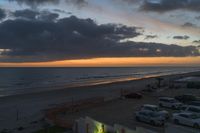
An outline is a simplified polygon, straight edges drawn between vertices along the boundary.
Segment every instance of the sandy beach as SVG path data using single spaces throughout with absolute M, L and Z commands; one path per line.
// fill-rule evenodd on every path
M 89 86 L 71 88 L 67 88 L 59 90 L 29 94 L 10 96 L 0 98 L 0 132 L 4 129 L 8 129 L 17 132 L 17 128 L 21 126 L 27 129 L 24 132 L 30 131 L 31 132 L 37 129 L 40 129 L 42 125 L 41 123 L 34 123 L 34 121 L 38 121 L 44 117 L 44 110 L 46 109 L 55 107 L 63 103 L 75 100 L 93 97 L 101 96 L 108 97 L 112 97 L 119 96 L 122 89 L 127 89 L 133 91 L 140 91 L 146 88 L 147 84 L 155 85 L 158 81 L 154 78 L 147 78 L 143 79 L 130 81 L 120 82 L 106 84 Z M 168 84 L 174 80 L 181 77 L 199 75 L 200 72 L 191 73 L 175 75 L 162 76 L 164 79 L 163 83 Z M 19 131 L 22 133 L 24 131 Z

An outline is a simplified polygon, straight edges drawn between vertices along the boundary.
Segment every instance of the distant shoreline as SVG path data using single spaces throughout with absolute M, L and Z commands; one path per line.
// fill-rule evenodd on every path
M 162 76 L 178 74 L 182 73 L 195 71 L 199 71 L 199 68 L 193 67 L 188 68 L 180 67 L 168 67 L 168 66 L 160 68 L 161 67 L 148 67 L 132 67 L 126 68 L 128 67 L 120 68 L 122 67 L 116 68 L 59 68 L 6 68 L 0 69 L 1 76 L 0 79 L 0 97 L 6 97 L 10 96 L 31 94 L 40 93 L 47 93 L 50 91 L 64 90 L 67 89 L 93 86 L 110 84 L 114 84 L 120 82 L 126 82 L 145 79 L 148 78 L 152 78 Z
M 93 87 L 95 88 L 110 86 L 114 85 L 118 85 L 130 83 L 138 81 L 147 80 L 148 80 L 160 77 L 164 78 L 168 77 L 166 78 L 181 76 L 189 75 L 188 76 L 192 75 L 192 76 L 197 73 L 200 73 L 200 70 L 192 72 L 178 73 L 180 74 L 174 74 L 158 75 L 140 78 L 134 78 L 126 80 L 122 80 L 106 82 L 94 83 L 89 84 L 89 85 L 84 84 L 82 85 L 73 85 L 66 87 L 62 87 L 59 89 L 55 89 L 43 91 L 38 92 L 26 93 L 20 94 L 16 94 L 5 96 L 0 96 L 0 100 L 5 98 L 14 97 L 19 97 L 23 96 L 21 97 L 28 95 L 26 96 L 30 95 L 34 95 L 47 93 L 62 92 L 63 90 L 63 92 L 67 91 L 71 89 L 78 89 L 93 88 Z

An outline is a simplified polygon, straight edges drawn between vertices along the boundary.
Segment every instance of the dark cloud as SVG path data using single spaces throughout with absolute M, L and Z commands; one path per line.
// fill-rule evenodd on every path
M 18 18 L 24 19 L 28 19 L 37 20 L 35 19 L 39 20 L 46 21 L 51 21 L 56 20 L 59 16 L 59 14 L 50 12 L 48 11 L 40 11 L 40 12 L 38 11 L 27 9 L 23 10 L 18 10 L 14 12 L 13 13 L 14 16 Z
M 195 19 L 200 20 L 200 16 L 196 16 L 198 17 L 195 17 Z
M 4 19 L 6 16 L 6 14 L 4 10 L 0 8 L 0 20 Z
M 186 40 L 190 38 L 189 36 L 185 35 L 183 36 L 174 36 L 173 39 Z
M 54 9 L 53 11 L 58 13 L 62 13 L 70 15 L 72 15 L 72 12 L 67 12 L 64 10 L 58 9 Z
M 61 19 L 56 22 L 54 21 L 46 21 L 22 19 L 10 20 L 5 21 L 0 24 L 0 49 L 10 49 L 11 51 L 5 53 L 12 59 L 15 60 L 15 57 L 24 57 L 21 59 L 26 59 L 31 61 L 46 60 L 51 60 L 73 58 L 83 58 L 106 54 L 104 55 L 112 55 L 112 48 L 115 52 L 115 45 L 118 41 L 122 39 L 130 38 L 140 35 L 136 31 L 137 28 L 133 27 L 129 27 L 122 25 L 107 24 L 103 25 L 97 25 L 93 20 L 89 19 L 79 19 L 73 16 L 72 17 Z M 34 57 L 30 58 L 27 57 Z
M 194 24 L 189 22 L 186 23 L 181 26 L 187 28 L 189 27 L 190 29 L 191 27 L 195 28 L 198 27 Z
M 193 41 L 193 43 L 198 44 L 200 44 L 200 40 L 197 40 Z
M 196 12 L 200 11 L 200 0 L 116 0 L 119 1 L 134 5 L 139 4 L 140 6 L 140 10 L 147 11 L 159 12 L 161 13 L 169 11 L 183 9 L 183 10 L 198 11 Z
M 141 42 L 139 43 L 131 42 L 124 43 L 129 46 L 129 48 L 132 53 L 133 54 L 128 53 L 133 56 L 149 56 L 153 57 L 164 56 L 172 56 L 176 57 L 191 56 L 196 56 L 200 55 L 199 51 L 198 50 L 195 46 L 190 46 L 184 47 L 176 45 L 167 45 L 159 43 L 147 43 Z
M 92 58 L 97 57 L 117 57 L 152 56 L 198 56 L 199 52 L 195 47 L 191 46 L 187 47 L 183 47 L 175 45 L 170 45 L 151 43 L 122 42 L 119 40 L 122 40 L 135 37 L 141 35 L 137 31 L 138 28 L 134 27 L 128 27 L 124 25 L 108 24 L 99 25 L 95 23 L 92 19 L 80 19 L 74 16 L 66 18 L 57 20 L 57 21 L 50 20 L 45 20 L 41 21 L 37 19 L 33 20 L 25 19 L 7 20 L 1 23 L 0 24 L 0 45 L 1 53 L 0 62 L 25 62 L 44 61 L 48 61 L 68 59 Z
M 143 0 L 113 0 L 114 2 L 118 1 L 116 2 L 125 2 L 130 4 L 131 2 L 131 4 L 134 3 L 138 3 L 142 1 Z
M 52 21 L 56 20 L 59 16 L 60 15 L 56 13 L 52 13 L 48 11 L 42 11 L 44 12 L 40 12 L 40 14 L 39 14 L 37 19 L 45 21 Z
M 146 35 L 145 40 L 157 38 L 159 37 L 156 35 Z
M 26 4 L 32 7 L 37 7 L 39 5 L 52 3 L 50 4 L 58 4 L 61 0 L 9 0 L 10 2 L 15 1 L 19 3 L 20 4 Z M 86 4 L 87 4 L 86 0 L 62 0 L 65 1 L 66 3 L 70 3 L 75 5 L 82 6 Z
M 200 0 L 144 0 L 142 5 L 141 8 L 142 10 L 147 11 L 163 12 L 175 10 L 181 9 L 195 11 L 200 11 Z
M 18 10 L 13 13 L 14 16 L 17 17 L 25 18 L 30 19 L 36 19 L 36 16 L 40 14 L 39 13 L 38 11 L 28 10 L 30 9 L 27 9 L 23 10 Z

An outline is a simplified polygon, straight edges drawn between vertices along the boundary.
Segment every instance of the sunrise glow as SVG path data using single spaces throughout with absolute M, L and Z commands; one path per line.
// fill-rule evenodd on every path
M 179 66 L 177 65 L 190 66 L 198 66 L 200 63 L 200 57 L 138 57 L 136 58 L 130 57 L 128 58 L 95 58 L 91 59 L 71 60 L 57 61 L 49 62 L 45 62 L 25 63 L 0 63 L 0 66 L 3 67 L 118 67 L 145 66 L 167 66 L 172 65 Z

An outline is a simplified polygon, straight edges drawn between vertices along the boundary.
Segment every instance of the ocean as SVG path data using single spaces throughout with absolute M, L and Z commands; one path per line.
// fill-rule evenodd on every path
M 122 67 L 118 68 L 118 67 L 114 68 L 108 67 L 110 68 L 0 68 L 0 97 L 8 96 L 12 95 L 39 92 L 52 90 L 59 89 L 63 89 L 68 87 L 83 86 L 98 84 L 102 84 L 121 81 L 131 80 L 149 77 L 164 75 L 176 74 L 183 73 L 198 71 L 200 70 L 200 68 L 196 67 Z

